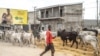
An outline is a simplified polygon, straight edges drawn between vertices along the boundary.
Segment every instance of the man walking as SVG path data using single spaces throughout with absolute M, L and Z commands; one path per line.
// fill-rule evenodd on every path
M 39 55 L 41 56 L 48 51 L 51 50 L 51 56 L 54 56 L 54 52 L 55 52 L 54 46 L 52 40 L 53 39 L 55 38 L 53 36 L 52 38 L 51 30 L 51 26 L 49 25 L 48 27 L 48 31 L 46 33 L 46 44 L 47 44 L 44 51 Z

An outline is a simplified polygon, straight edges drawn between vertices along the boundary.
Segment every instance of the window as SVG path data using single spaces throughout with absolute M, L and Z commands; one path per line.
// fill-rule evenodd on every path
M 41 12 L 41 18 L 44 18 L 44 12 Z
M 60 9 L 60 17 L 64 16 L 63 15 L 63 11 L 64 10 Z
M 49 14 L 47 10 L 46 12 L 46 18 L 48 18 L 48 14 Z

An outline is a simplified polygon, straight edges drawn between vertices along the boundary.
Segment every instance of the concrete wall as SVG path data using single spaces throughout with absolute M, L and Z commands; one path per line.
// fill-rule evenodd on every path
M 40 24 L 40 22 L 37 18 L 38 14 L 37 16 L 37 12 L 35 12 L 35 16 L 34 15 L 34 11 L 30 12 L 28 14 L 28 23 L 32 24 L 36 23 L 34 24 Z M 34 20 L 35 17 L 35 21 Z

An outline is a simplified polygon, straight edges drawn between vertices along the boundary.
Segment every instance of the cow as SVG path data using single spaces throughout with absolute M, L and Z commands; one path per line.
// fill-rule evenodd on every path
M 30 32 L 23 32 L 22 35 L 22 40 L 23 44 L 28 44 L 26 45 L 34 44 L 34 35 Z M 33 40 L 33 41 L 32 42 L 32 40 Z
M 94 29 L 90 29 L 84 28 L 81 30 L 86 31 L 91 31 L 95 33 L 95 36 L 98 36 L 98 31 Z
M 71 48 L 75 42 L 77 44 L 76 47 L 77 49 L 78 47 L 78 41 L 76 39 L 78 35 L 78 33 L 74 31 L 68 32 L 64 29 L 65 30 L 58 31 L 58 36 L 60 36 L 62 41 L 63 41 L 63 47 L 64 45 L 65 41 L 67 45 L 67 40 L 72 41 L 73 41 L 72 46 L 71 44 Z
M 18 32 L 13 32 L 10 39 L 11 39 L 12 44 L 14 45 L 16 45 L 14 44 L 18 42 L 21 47 L 22 45 L 22 33 Z
M 4 37 L 4 33 L 1 29 L 0 32 L 0 39 L 2 39 L 3 41 Z
M 84 47 L 86 47 L 87 43 L 90 43 L 93 47 L 95 51 L 94 52 L 95 56 L 98 56 L 99 55 L 99 51 L 98 47 L 99 49 L 98 41 L 97 37 L 92 35 L 87 34 L 83 32 L 80 32 L 79 34 L 82 42 L 83 42 L 82 46 L 84 43 Z

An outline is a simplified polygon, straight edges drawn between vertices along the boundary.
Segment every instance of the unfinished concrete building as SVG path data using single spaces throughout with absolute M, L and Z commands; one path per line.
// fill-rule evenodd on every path
M 47 30 L 47 26 L 50 25 L 52 26 L 52 30 L 55 31 L 60 30 L 58 29 L 62 29 L 71 30 L 71 27 L 74 27 L 76 25 L 82 25 L 82 3 L 78 3 L 74 4 L 71 4 L 61 5 L 47 6 L 49 7 L 40 8 L 38 9 L 39 15 L 39 19 L 41 22 L 41 28 L 44 28 L 44 30 Z

